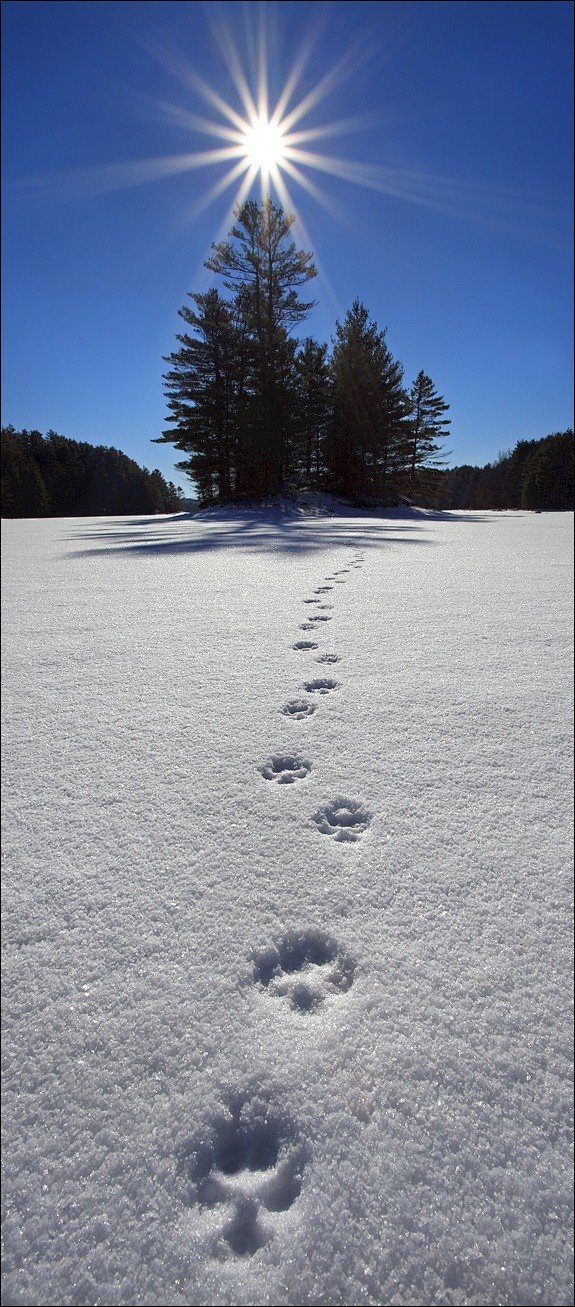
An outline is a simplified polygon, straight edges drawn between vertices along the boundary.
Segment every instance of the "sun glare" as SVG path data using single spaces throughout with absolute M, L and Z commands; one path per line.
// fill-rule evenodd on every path
M 350 48 L 339 62 L 304 89 L 305 74 L 317 40 L 308 39 L 273 101 L 270 92 L 271 50 L 278 40 L 269 39 L 267 6 L 261 4 L 248 11 L 256 16 L 248 34 L 250 78 L 244 69 L 232 32 L 216 11 L 211 19 L 214 35 L 233 85 L 232 95 L 226 95 L 202 79 L 182 52 L 149 46 L 147 51 L 197 99 L 198 93 L 216 114 L 212 119 L 182 105 L 152 101 L 157 112 L 179 130 L 213 138 L 207 148 L 68 172 L 22 179 L 17 185 L 58 203 L 78 195 L 120 190 L 203 168 L 217 170 L 218 175 L 201 191 L 194 187 L 195 198 L 185 217 L 192 221 L 226 191 L 233 187 L 232 206 L 243 203 L 257 184 L 263 197 L 273 192 L 285 210 L 296 210 L 288 188 L 294 183 L 331 212 L 344 216 L 331 188 L 321 187 L 320 175 L 378 191 L 392 197 L 472 221 L 494 222 L 500 227 L 505 216 L 502 193 L 488 191 L 482 186 L 396 167 L 371 165 L 323 151 L 321 142 L 367 125 L 367 117 L 316 123 L 314 110 L 364 62 L 359 48 Z M 300 212 L 297 222 L 308 243 Z M 218 8 L 215 4 L 208 7 L 210 14 Z M 506 211 L 512 216 L 509 198 Z M 518 204 L 519 214 L 526 206 Z
M 361 174 L 361 165 L 320 152 L 319 141 L 359 127 L 357 119 L 302 127 L 302 122 L 357 68 L 358 50 L 350 49 L 338 63 L 304 90 L 300 89 L 316 43 L 309 37 L 274 100 L 270 105 L 270 61 L 266 6 L 255 6 L 255 26 L 250 29 L 248 45 L 251 55 L 251 80 L 244 69 L 233 34 L 220 15 L 211 19 L 213 32 L 236 93 L 227 96 L 202 79 L 182 52 L 148 45 L 148 52 L 197 98 L 198 93 L 216 114 L 211 119 L 181 105 L 151 100 L 157 112 L 178 129 L 213 138 L 207 148 L 43 177 L 24 178 L 20 185 L 61 201 L 74 195 L 115 191 L 203 168 L 218 168 L 219 176 L 197 195 L 187 217 L 194 219 L 228 189 L 234 188 L 233 204 L 242 204 L 257 183 L 264 198 L 273 191 L 283 208 L 295 210 L 287 184 L 295 183 L 333 213 L 339 208 L 310 176 L 311 171 L 365 185 L 374 184 Z
M 271 101 L 269 41 L 266 26 L 269 20 L 263 5 L 257 7 L 256 29 L 251 31 L 249 45 L 252 52 L 252 80 L 243 68 L 235 38 L 220 15 L 212 20 L 213 32 L 237 95 L 228 96 L 203 80 L 180 52 L 154 49 L 150 51 L 188 90 L 200 95 L 216 114 L 215 118 L 202 117 L 180 106 L 160 104 L 161 114 L 179 127 L 210 136 L 220 143 L 190 155 L 173 160 L 174 172 L 221 165 L 220 175 L 195 201 L 190 216 L 195 217 L 228 188 L 234 187 L 234 203 L 242 203 L 257 182 L 264 197 L 272 191 L 285 209 L 295 209 L 287 184 L 295 183 L 333 212 L 337 207 L 309 176 L 314 171 L 353 181 L 360 181 L 357 166 L 343 159 L 319 151 L 320 140 L 359 128 L 357 119 L 304 127 L 301 122 L 358 67 L 359 50 L 351 48 L 335 66 L 311 83 L 304 92 L 301 88 L 306 68 L 311 58 L 315 42 L 308 38 L 277 96 Z
M 264 116 L 260 116 L 245 134 L 245 156 L 249 164 L 261 172 L 268 173 L 283 163 L 284 156 L 284 142 L 281 130 L 276 124 L 270 121 Z

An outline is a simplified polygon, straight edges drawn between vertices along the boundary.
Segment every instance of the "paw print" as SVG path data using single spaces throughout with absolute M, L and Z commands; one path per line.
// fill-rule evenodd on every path
M 352 959 L 327 932 L 319 929 L 289 931 L 275 943 L 259 950 L 254 955 L 254 980 L 268 995 L 286 999 L 290 1008 L 300 1014 L 315 1011 L 328 997 L 349 991 L 353 982 L 355 965 Z
M 292 1207 L 301 1191 L 306 1160 L 306 1151 L 292 1122 L 275 1107 L 270 1097 L 257 1091 L 252 1095 L 236 1091 L 197 1141 L 186 1144 L 181 1151 L 178 1174 L 184 1185 L 184 1202 L 204 1213 L 221 1217 L 208 1236 L 213 1257 L 251 1256 L 273 1237 L 274 1227 L 270 1214 L 277 1216 Z

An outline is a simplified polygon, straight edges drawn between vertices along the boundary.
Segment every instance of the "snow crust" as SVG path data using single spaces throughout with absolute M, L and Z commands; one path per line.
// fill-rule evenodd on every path
M 3 524 L 4 1056 L 4 1304 L 571 1304 L 571 766 L 572 514 L 386 512 L 384 516 L 270 506 L 172 517 L 11 521 Z

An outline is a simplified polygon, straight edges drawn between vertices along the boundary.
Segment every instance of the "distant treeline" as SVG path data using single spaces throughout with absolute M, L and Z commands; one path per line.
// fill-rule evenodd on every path
M 9 426 L 1 429 L 1 514 L 6 518 L 120 514 L 167 513 L 181 510 L 182 493 L 172 484 L 166 481 L 158 470 L 149 471 L 116 449 L 76 441 L 49 431 L 44 438 L 39 431 L 17 430 Z
M 570 511 L 574 510 L 574 432 L 569 429 L 537 440 L 520 440 L 512 451 L 501 455 L 496 462 L 481 467 L 465 465 L 453 468 L 442 474 L 437 506 L 460 509 L 512 509 Z

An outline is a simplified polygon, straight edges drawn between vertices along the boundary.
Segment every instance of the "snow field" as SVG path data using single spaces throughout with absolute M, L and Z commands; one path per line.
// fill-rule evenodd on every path
M 185 518 L 12 522 L 4 524 L 4 902 L 6 1303 L 566 1303 L 570 1300 L 570 1049 L 566 986 L 570 965 L 570 804 L 569 667 L 572 516 L 507 514 L 318 518 L 262 513 Z

